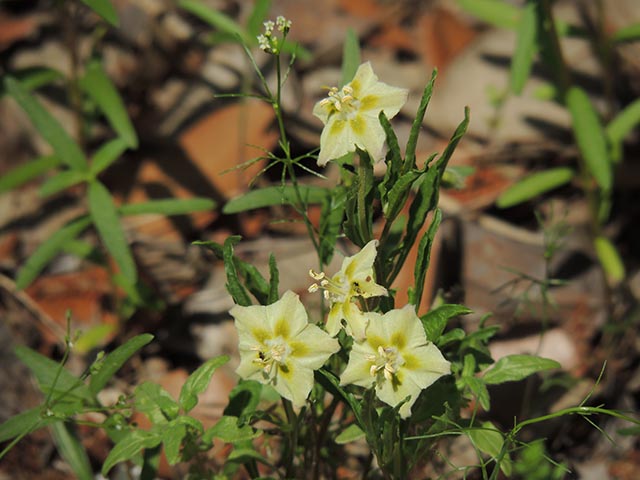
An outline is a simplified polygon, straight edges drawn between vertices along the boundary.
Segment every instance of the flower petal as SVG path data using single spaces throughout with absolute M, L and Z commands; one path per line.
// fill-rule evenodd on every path
M 320 368 L 332 354 L 337 352 L 340 348 L 339 342 L 328 334 L 316 326 L 309 324 L 295 339 L 290 342 L 290 347 L 292 348 L 291 357 L 297 364 L 313 370 Z
M 369 359 L 372 355 L 375 357 L 376 351 L 372 349 L 368 343 L 365 342 L 361 343 L 354 343 L 349 358 L 347 366 L 340 377 L 340 385 L 352 384 L 367 388 L 371 387 L 374 383 L 375 377 L 370 374 L 370 370 L 372 363 Z
M 280 300 L 272 304 L 265 307 L 266 311 L 266 323 L 267 327 L 272 333 L 274 338 L 281 336 L 282 338 L 287 339 L 294 337 L 308 325 L 308 317 L 306 311 L 297 294 L 289 290 L 283 294 Z
M 409 395 L 412 397 L 401 407 L 399 412 L 402 418 L 406 418 L 410 415 L 412 406 L 417 399 L 422 388 L 414 382 L 410 376 L 399 374 L 393 381 L 385 380 L 376 384 L 376 394 L 380 400 L 394 407 Z
M 375 112 L 374 118 L 378 121 L 378 116 L 380 111 L 384 111 L 386 117 L 390 119 L 395 116 L 406 102 L 408 95 L 408 89 L 401 88 L 390 86 L 382 82 L 378 82 L 367 90 L 364 95 L 360 100 L 361 102 L 360 111 L 364 113 Z
M 336 115 L 332 115 L 329 119 L 321 134 L 320 143 L 320 151 L 317 163 L 320 166 L 325 166 L 328 161 L 339 158 L 348 153 L 355 151 L 355 140 L 353 136 L 353 132 L 346 121 L 341 119 Z
M 350 301 L 343 304 L 342 313 L 343 317 L 346 321 L 347 326 L 346 330 L 347 334 L 353 337 L 357 341 L 362 341 L 365 337 L 365 332 L 369 321 L 368 318 L 353 302 Z
M 353 96 L 357 98 L 365 94 L 378 82 L 378 78 L 373 71 L 373 69 L 370 62 L 365 62 L 359 66 L 352 81 L 348 84 L 353 90 Z
M 295 407 L 300 407 L 304 405 L 314 383 L 313 371 L 300 365 L 296 362 L 290 360 L 284 370 L 281 366 L 273 385 L 277 392 L 283 397 L 291 401 Z

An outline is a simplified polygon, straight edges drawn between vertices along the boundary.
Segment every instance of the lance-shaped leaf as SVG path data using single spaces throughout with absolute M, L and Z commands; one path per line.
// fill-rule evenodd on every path
M 204 211 L 213 210 L 216 206 L 215 201 L 207 198 L 193 198 L 191 199 L 169 199 L 153 200 L 145 202 L 124 205 L 119 208 L 119 211 L 122 216 L 152 214 L 161 214 L 166 216 L 177 215 L 182 215 L 200 211 Z
M 81 0 L 101 17 L 115 27 L 119 27 L 119 21 L 116 10 L 110 0 Z
M 102 475 L 106 476 L 111 469 L 118 463 L 134 458 L 143 449 L 149 449 L 155 447 L 161 443 L 162 439 L 162 429 L 152 429 L 150 430 L 133 430 L 120 440 L 116 444 L 107 457 L 104 462 L 101 471 Z
M 529 76 L 538 47 L 537 43 L 538 8 L 535 1 L 529 0 L 524 7 L 517 30 L 517 35 L 516 48 L 512 59 L 510 83 L 511 89 L 516 95 L 520 94 Z
M 40 187 L 39 194 L 44 197 L 52 195 L 82 182 L 87 180 L 87 173 L 83 171 L 73 170 L 67 170 L 61 172 L 50 178 Z
M 608 153 L 606 138 L 598 114 L 584 90 L 579 87 L 573 86 L 568 90 L 565 101 L 571 115 L 574 135 L 579 149 L 589 172 L 601 188 L 606 191 L 611 189 L 613 181 L 612 165 Z
M 105 246 L 112 256 L 119 267 L 124 277 L 132 284 L 136 283 L 137 275 L 136 267 L 127 241 L 112 197 L 104 185 L 96 180 L 89 183 L 88 194 L 89 209 L 94 223 Z
M 529 200 L 568 183 L 572 180 L 575 174 L 571 168 L 565 167 L 557 167 L 545 171 L 532 174 L 526 177 L 510 187 L 497 198 L 496 205 L 500 208 L 508 208 Z
M 7 77 L 4 84 L 7 91 L 16 101 L 27 114 L 38 132 L 50 144 L 58 158 L 72 169 L 81 170 L 87 170 L 87 162 L 80 148 L 66 131 L 60 124 L 22 84 L 14 78 Z
M 71 398 L 92 401 L 92 395 L 82 380 L 76 377 L 58 363 L 39 353 L 24 346 L 18 346 L 15 350 L 16 355 L 32 372 L 36 378 L 38 384 L 44 393 L 48 394 L 53 391 L 56 394 L 55 399 L 60 393 Z
M 55 443 L 61 456 L 69 465 L 79 480 L 94 480 L 93 470 L 86 451 L 79 439 L 71 424 L 64 422 L 57 422 L 53 424 L 51 429 Z
M 225 355 L 216 357 L 209 360 L 202 365 L 191 374 L 186 381 L 181 390 L 179 400 L 179 404 L 185 412 L 191 411 L 196 405 L 198 401 L 198 396 L 205 391 L 209 384 L 212 376 L 218 368 L 229 361 L 229 357 Z
M 127 144 L 130 148 L 137 148 L 138 144 L 138 139 L 121 97 L 113 84 L 98 61 L 93 61 L 87 66 L 85 75 L 80 79 L 80 85 L 87 95 L 92 98 L 106 117 L 112 127 Z
M 124 344 L 118 347 L 102 359 L 94 372 L 92 373 L 89 386 L 90 390 L 94 395 L 104 388 L 111 378 L 133 354 L 149 343 L 153 340 L 153 335 L 149 334 L 141 334 L 130 339 Z
M 25 164 L 15 168 L 4 174 L 0 178 L 0 194 L 18 187 L 31 180 L 56 167 L 61 163 L 59 157 L 53 156 L 48 156 L 40 157 Z
M 547 370 L 560 368 L 560 364 L 554 360 L 528 355 L 510 355 L 500 359 L 491 369 L 487 371 L 483 377 L 484 382 L 492 385 L 521 380 L 537 372 Z

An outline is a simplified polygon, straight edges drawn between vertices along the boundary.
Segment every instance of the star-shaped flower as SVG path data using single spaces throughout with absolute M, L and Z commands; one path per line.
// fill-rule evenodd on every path
M 386 153 L 385 141 L 386 136 L 378 117 L 382 110 L 389 119 L 397 114 L 407 100 L 408 90 L 391 86 L 379 81 L 368 61 L 359 67 L 352 81 L 340 89 L 334 87 L 330 89 L 328 97 L 316 103 L 312 113 L 326 124 L 321 134 L 318 166 L 324 166 L 330 160 L 338 158 L 359 148 L 368 152 L 374 162 L 382 161 Z
M 375 283 L 373 266 L 377 252 L 377 240 L 372 240 L 365 245 L 360 252 L 344 259 L 340 271 L 330 278 L 323 273 L 310 272 L 310 276 L 320 282 L 309 287 L 310 293 L 324 288 L 324 295 L 331 303 L 326 326 L 328 333 L 333 337 L 340 331 L 342 319 L 346 320 L 346 332 L 357 340 L 364 339 L 367 322 L 366 317 L 354 302 L 356 296 L 366 298 L 377 296 L 384 296 L 388 294 L 385 287 Z
M 253 379 L 265 384 L 271 384 L 280 395 L 299 407 L 304 404 L 314 384 L 313 371 L 320 368 L 332 354 L 340 349 L 340 343 L 318 327 L 308 323 L 306 310 L 295 293 L 287 290 L 279 301 L 267 306 L 234 306 L 229 313 L 235 318 L 235 324 L 239 334 L 240 363 L 236 371 L 242 379 Z
M 377 398 L 391 406 L 396 406 L 408 396 L 409 400 L 401 406 L 399 412 L 403 419 L 411 415 L 411 408 L 417 399 L 421 391 L 429 386 L 442 376 L 451 373 L 450 364 L 434 344 L 427 341 L 424 329 L 411 304 L 403 308 L 392 310 L 383 315 L 375 313 L 368 313 L 369 321 L 366 334 L 366 339 L 362 342 L 353 344 L 348 364 L 340 379 L 342 385 L 353 384 L 367 388 L 375 386 Z

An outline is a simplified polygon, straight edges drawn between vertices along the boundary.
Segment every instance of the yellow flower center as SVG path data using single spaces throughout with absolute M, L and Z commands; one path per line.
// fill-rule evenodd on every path
M 253 361 L 261 366 L 266 377 L 275 376 L 277 372 L 277 367 L 274 371 L 274 366 L 282 368 L 286 368 L 286 361 L 288 356 L 291 352 L 291 348 L 285 340 L 280 336 L 273 339 L 269 339 L 264 342 L 263 346 L 256 346 L 251 349 L 257 352 L 257 357 Z
M 369 355 L 366 359 L 372 363 L 369 371 L 371 376 L 376 376 L 381 372 L 386 380 L 392 381 L 393 377 L 404 364 L 405 362 L 402 356 L 396 347 L 385 347 L 379 346 L 376 355 Z
M 329 89 L 328 98 L 323 99 L 319 104 L 329 110 L 329 115 L 336 113 L 341 113 L 344 118 L 351 118 L 360 107 L 360 102 L 357 98 L 353 96 L 353 89 L 348 85 L 346 85 L 339 90 L 336 86 Z

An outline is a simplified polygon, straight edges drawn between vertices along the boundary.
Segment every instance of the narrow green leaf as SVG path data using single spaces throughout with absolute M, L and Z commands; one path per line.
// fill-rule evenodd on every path
M 342 68 L 341 67 L 342 75 L 340 86 L 343 86 L 350 82 L 354 77 L 357 70 L 361 63 L 361 55 L 359 41 L 357 34 L 352 28 L 347 28 L 343 49 Z
M 97 370 L 93 371 L 91 375 L 89 386 L 90 391 L 95 395 L 105 387 L 107 383 L 113 376 L 132 355 L 153 340 L 153 335 L 149 334 L 141 334 L 130 339 L 125 343 L 114 350 L 103 358 L 100 363 Z
M 20 435 L 26 435 L 41 428 L 59 420 L 57 417 L 44 417 L 42 414 L 43 410 L 43 406 L 38 406 L 13 416 L 0 425 L 0 443 L 4 442 Z
M 92 61 L 86 68 L 85 74 L 80 80 L 80 86 L 89 97 L 95 102 L 106 117 L 114 130 L 130 148 L 137 148 L 138 144 L 138 139 L 122 99 L 117 90 L 105 72 L 99 61 Z
M 225 415 L 219 419 L 217 423 L 210 429 L 210 435 L 221 440 L 226 443 L 236 443 L 254 439 L 261 435 L 260 432 L 256 432 L 253 428 L 248 425 L 240 427 L 238 424 L 238 418 L 236 417 Z
M 120 214 L 124 216 L 150 214 L 161 214 L 166 216 L 177 215 L 182 215 L 200 211 L 206 211 L 215 209 L 216 205 L 215 201 L 207 198 L 192 198 L 190 199 L 167 199 L 155 200 L 133 204 L 122 205 L 119 209 Z
M 120 137 L 118 137 L 103 144 L 93 155 L 90 166 L 90 171 L 92 175 L 96 176 L 111 165 L 111 164 L 117 160 L 128 147 L 127 141 Z
M 252 304 L 250 297 L 245 288 L 240 282 L 233 253 L 233 246 L 239 241 L 240 237 L 238 236 L 232 236 L 225 239 L 223 250 L 223 259 L 226 277 L 227 280 L 226 287 L 228 291 L 231 295 L 235 303 L 242 306 L 248 306 Z
M 118 331 L 119 327 L 117 324 L 107 323 L 100 323 L 82 330 L 82 335 L 75 341 L 75 351 L 81 355 L 85 355 L 97 348 L 104 346 L 108 340 L 112 339 Z
M 326 197 L 322 205 L 318 238 L 320 242 L 320 259 L 323 265 L 329 264 L 334 254 L 337 238 L 340 233 L 340 228 L 344 219 L 346 204 L 346 190 L 341 187 L 338 187 L 326 192 Z
M 403 174 L 393 183 L 387 191 L 387 202 L 383 206 L 383 211 L 385 218 L 392 220 L 396 218 L 404 206 L 414 183 L 424 173 L 416 170 L 412 170 Z
M 617 249 L 607 237 L 599 236 L 594 239 L 594 245 L 596 253 L 608 280 L 609 284 L 615 286 L 624 280 L 626 274 L 625 271 L 625 265 Z
M 510 355 L 502 358 L 489 370 L 483 376 L 484 383 L 492 385 L 521 380 L 535 373 L 540 371 L 560 368 L 560 364 L 554 360 L 528 355 Z
M 238 197 L 233 198 L 226 203 L 222 211 L 226 214 L 232 214 L 255 209 L 276 205 L 289 204 L 293 205 L 297 204 L 297 198 L 293 186 L 288 185 L 284 186 L 272 186 L 250 191 Z M 312 186 L 298 185 L 302 199 L 307 204 L 320 203 L 325 199 L 327 188 Z
M 187 433 L 186 425 L 180 423 L 172 422 L 163 429 L 163 436 L 162 440 L 167 461 L 170 465 L 174 465 L 181 460 L 180 449 L 182 442 Z
M 510 88 L 516 95 L 520 95 L 529 76 L 535 56 L 538 50 L 537 41 L 538 9 L 535 0 L 528 0 L 522 12 L 517 31 L 516 48 L 511 62 L 510 79 Z
M 88 201 L 90 213 L 97 230 L 105 246 L 112 256 L 120 268 L 121 272 L 128 281 L 132 284 L 136 283 L 137 275 L 136 267 L 127 241 L 112 197 L 109 192 L 103 184 L 96 180 L 89 183 L 88 192 Z
M 279 272 L 275 256 L 272 254 L 270 254 L 269 259 L 269 270 L 270 274 L 269 285 L 268 304 L 275 303 L 279 298 Z
M 246 287 L 253 296 L 257 299 L 259 303 L 263 305 L 267 304 L 270 292 L 270 285 L 257 268 L 252 264 L 244 261 L 234 256 L 234 261 L 235 267 L 239 275 L 243 280 Z
M 243 464 L 255 460 L 265 464 L 270 465 L 270 462 L 259 453 L 255 450 L 251 448 L 236 448 L 228 455 L 227 460 L 229 462 L 239 463 Z
M 517 28 L 519 18 L 521 14 L 520 10 L 513 5 L 502 0 L 456 0 L 459 6 L 470 14 L 484 21 L 500 28 L 513 29 Z
M 71 168 L 77 170 L 87 170 L 87 162 L 80 148 L 66 131 L 60 124 L 21 83 L 14 78 L 10 77 L 6 77 L 4 83 L 7 91 L 27 114 L 38 132 L 52 147 L 57 157 Z
M 365 433 L 357 424 L 352 424 L 345 428 L 342 432 L 336 436 L 335 441 L 337 444 L 342 445 L 358 440 L 365 437 Z
M 428 312 L 420 317 L 428 339 L 432 342 L 436 343 L 439 339 L 447 325 L 448 320 L 459 315 L 466 315 L 471 313 L 473 311 L 462 305 L 452 304 L 444 304 Z
M 568 90 L 565 101 L 572 118 L 574 135 L 581 154 L 590 173 L 601 188 L 606 191 L 611 191 L 613 179 L 611 162 L 608 155 L 607 143 L 599 117 L 588 96 L 580 87 L 573 86 Z
M 101 17 L 109 23 L 115 27 L 119 27 L 119 21 L 117 13 L 115 9 L 110 0 L 81 0 Z
M 192 373 L 186 381 L 181 390 L 179 398 L 179 404 L 185 412 L 191 411 L 197 404 L 199 395 L 205 391 L 209 384 L 212 376 L 217 369 L 229 361 L 229 357 L 225 355 L 217 357 L 211 358 Z
M 93 471 L 87 454 L 83 446 L 77 436 L 71 424 L 60 421 L 54 423 L 51 427 L 54 441 L 62 458 L 67 462 L 79 480 L 94 480 Z
M 25 346 L 18 346 L 15 350 L 16 356 L 31 370 L 43 392 L 47 394 L 52 390 L 57 394 L 63 394 L 70 397 L 91 401 L 93 397 L 88 389 L 81 379 L 76 377 L 58 363 L 35 351 Z
M 500 195 L 496 201 L 496 205 L 500 208 L 508 208 L 537 197 L 549 191 L 569 183 L 576 174 L 571 168 L 565 167 L 558 167 L 529 175 L 510 187 Z
M 103 476 L 107 476 L 108 472 L 118 463 L 134 458 L 142 449 L 147 448 L 147 449 L 155 447 L 161 443 L 162 439 L 160 431 L 152 429 L 153 430 L 133 430 L 119 441 L 115 445 L 105 460 L 102 467 L 101 472 Z
M 211 26 L 224 33 L 230 34 L 234 37 L 239 37 L 244 44 L 251 45 L 257 42 L 255 38 L 250 36 L 247 31 L 230 17 L 220 12 L 209 7 L 199 0 L 178 0 L 178 6 L 196 16 Z
M 12 70 L 11 75 L 28 91 L 32 91 L 61 79 L 64 79 L 64 75 L 60 71 L 47 67 L 36 66 L 17 70 Z M 0 85 L 0 96 L 2 96 L 6 93 L 4 85 Z
M 31 161 L 25 164 L 11 170 L 0 177 L 0 194 L 18 187 L 54 168 L 60 165 L 60 159 L 55 156 L 44 156 Z
M 427 214 L 435 208 L 438 203 L 440 182 L 449 161 L 457 146 L 467 129 L 469 121 L 469 108 L 465 107 L 465 119 L 459 124 L 443 153 L 434 165 L 429 166 L 427 172 L 420 180 L 418 190 L 409 210 L 409 218 L 405 235 L 402 241 L 402 248 L 400 257 L 397 261 L 394 269 L 387 279 L 387 284 L 391 284 L 395 278 L 404 262 L 419 233 L 427 218 Z
M 73 170 L 67 170 L 61 172 L 50 178 L 39 188 L 39 193 L 43 198 L 54 194 L 87 180 L 87 173 L 83 171 Z
M 256 0 L 248 20 L 247 23 L 247 31 L 250 36 L 256 37 L 263 32 L 263 23 L 267 16 L 271 5 L 271 0 Z
M 614 42 L 618 43 L 635 41 L 640 39 L 640 23 L 636 23 L 617 30 L 613 35 L 611 39 Z
M 606 136 L 610 143 L 613 150 L 612 155 L 612 159 L 616 162 L 620 162 L 622 155 L 622 143 L 629 133 L 640 124 L 640 97 L 628 105 L 611 120 L 605 129 Z
M 167 391 L 158 384 L 150 381 L 148 381 L 137 386 L 134 392 L 134 397 L 136 410 L 145 414 L 154 425 L 162 424 L 164 427 L 170 421 L 175 419 L 178 415 L 179 411 L 179 406 Z
M 416 151 L 418 138 L 420 133 L 428 105 L 432 96 L 433 90 L 437 76 L 437 69 L 433 69 L 429 83 L 425 86 L 417 112 L 411 128 L 410 134 L 407 143 L 404 163 L 402 168 L 402 172 L 405 173 L 416 167 Z
M 412 302 L 418 308 L 421 303 L 426 275 L 430 262 L 430 254 L 434 239 L 442 219 L 442 210 L 436 209 L 432 220 L 427 230 L 423 236 L 419 244 L 417 257 L 414 269 L 414 290 Z
M 18 273 L 16 280 L 16 285 L 18 289 L 23 289 L 28 286 L 63 247 L 66 242 L 76 237 L 91 224 L 91 219 L 87 216 L 82 216 L 72 221 L 57 231 L 42 244 L 38 248 L 28 259 L 25 264 Z

